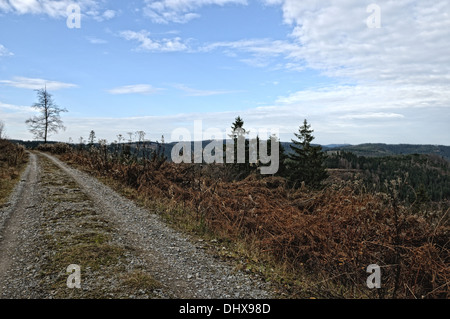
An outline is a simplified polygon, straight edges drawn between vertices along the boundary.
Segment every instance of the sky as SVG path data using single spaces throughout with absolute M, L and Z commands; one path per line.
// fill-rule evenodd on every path
M 237 116 L 243 117 L 245 128 L 253 132 L 265 130 L 277 133 L 282 141 L 290 141 L 306 118 L 314 131 L 315 142 L 321 144 L 346 143 L 431 144 L 450 145 L 450 1 L 446 0 L 315 0 L 136 0 L 132 1 L 94 0 L 0 0 L 0 121 L 4 122 L 7 137 L 32 141 L 33 137 L 24 122 L 37 113 L 31 107 L 37 100 L 36 90 L 45 86 L 57 105 L 69 111 L 61 116 L 67 129 L 51 136 L 51 140 L 66 142 L 86 139 L 92 129 L 97 137 L 112 142 L 129 132 L 145 131 L 147 140 L 160 141 L 163 135 L 166 142 L 174 141 L 180 128 L 193 132 L 195 123 L 201 123 L 201 130 L 216 129 L 225 134 Z

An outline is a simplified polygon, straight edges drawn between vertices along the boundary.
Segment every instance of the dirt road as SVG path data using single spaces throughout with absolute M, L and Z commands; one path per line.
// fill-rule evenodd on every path
M 268 285 L 258 279 L 237 271 L 230 265 L 208 254 L 202 244 L 170 228 L 157 216 L 127 200 L 91 176 L 69 167 L 50 155 L 39 153 L 30 155 L 29 164 L 7 205 L 0 209 L 0 298 L 272 298 Z M 67 281 L 69 274 L 66 268 L 73 263 L 81 268 L 81 288 L 68 288 Z

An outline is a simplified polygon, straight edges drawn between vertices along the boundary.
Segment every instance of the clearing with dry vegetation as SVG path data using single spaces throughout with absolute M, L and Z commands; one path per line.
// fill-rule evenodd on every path
M 436 203 L 431 206 L 406 205 L 399 196 L 401 189 L 409 186 L 407 180 L 399 178 L 386 184 L 388 192 L 368 192 L 360 180 L 336 181 L 319 190 L 305 188 L 291 189 L 282 177 L 263 177 L 255 173 L 242 180 L 228 181 L 223 165 L 176 164 L 154 159 L 134 159 L 107 152 L 106 148 L 83 150 L 76 150 L 61 144 L 50 147 L 49 151 L 57 154 L 64 161 L 100 179 L 125 195 L 158 214 L 176 228 L 219 243 L 214 245 L 218 255 L 234 261 L 241 270 L 259 275 L 276 286 L 282 297 L 295 298 L 448 298 L 450 273 L 449 260 L 449 202 Z M 382 272 L 382 289 L 371 289 L 366 286 L 367 267 L 372 264 L 380 265 Z
M 389 192 L 367 192 L 360 180 L 336 181 L 319 190 L 305 188 L 291 189 L 281 177 L 265 177 L 252 173 L 245 179 L 228 181 L 226 168 L 215 165 L 173 164 L 157 157 L 140 159 L 111 154 L 104 148 L 74 149 L 64 144 L 40 146 L 40 152 L 32 152 L 22 177 L 6 203 L 0 209 L 0 297 L 8 298 L 288 298 L 449 298 L 449 204 L 444 202 L 428 206 L 415 206 L 414 211 L 399 198 L 401 187 L 408 187 L 406 180 L 392 180 L 388 186 Z M 67 288 L 67 265 L 79 264 L 82 272 L 82 289 Z M 374 264 L 381 266 L 382 289 L 369 289 L 366 284 L 368 266 Z

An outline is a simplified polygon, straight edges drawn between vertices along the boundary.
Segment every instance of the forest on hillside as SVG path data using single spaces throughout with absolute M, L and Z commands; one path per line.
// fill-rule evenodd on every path
M 328 156 L 325 162 L 325 165 L 335 177 L 340 177 L 346 179 L 358 177 L 363 183 L 369 192 L 387 191 L 386 182 L 393 180 L 401 179 L 409 186 L 403 188 L 400 192 L 400 198 L 411 204 L 418 201 L 425 202 L 433 201 L 437 202 L 450 199 L 450 162 L 437 155 L 421 155 L 417 154 L 375 157 L 358 156 L 351 152 L 341 151 Z
M 375 157 L 397 155 L 410 155 L 414 154 L 435 155 L 442 157 L 450 161 L 450 146 L 440 145 L 418 144 L 394 144 L 372 143 L 367 143 L 365 144 L 337 146 L 326 150 L 351 152 L 358 156 Z

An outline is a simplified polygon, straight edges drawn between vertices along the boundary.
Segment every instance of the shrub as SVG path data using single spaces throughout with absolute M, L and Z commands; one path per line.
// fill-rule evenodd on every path
M 13 144 L 8 141 L 0 139 L 0 161 L 1 165 L 6 166 L 11 166 L 15 167 L 21 164 L 25 161 L 25 157 L 26 151 L 24 146 L 20 145 Z
M 67 144 L 63 143 L 57 143 L 55 144 L 41 144 L 36 148 L 38 151 L 47 152 L 59 155 L 69 153 L 72 151 L 72 147 Z

